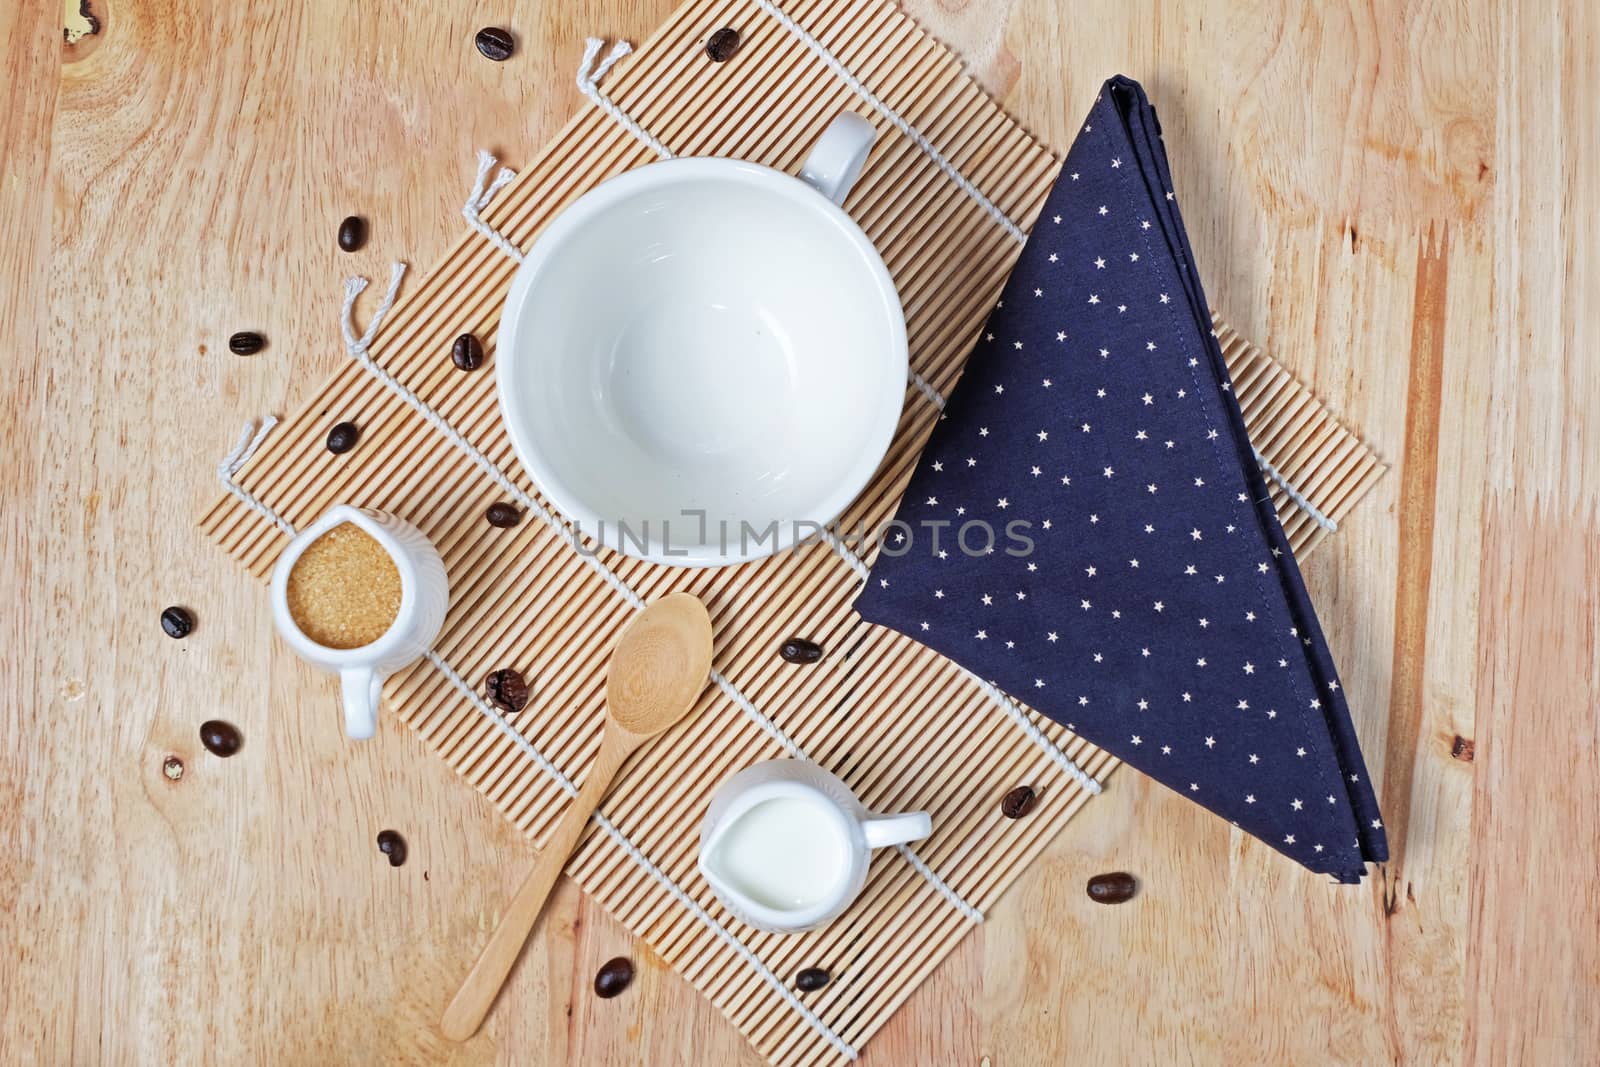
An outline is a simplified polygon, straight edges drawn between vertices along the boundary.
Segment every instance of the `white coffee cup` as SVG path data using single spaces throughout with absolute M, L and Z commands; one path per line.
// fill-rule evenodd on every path
M 440 554 L 428 538 L 410 524 L 384 512 L 338 504 L 293 538 L 277 560 L 269 588 L 275 626 L 286 643 L 306 662 L 340 675 L 346 732 L 353 739 L 367 739 L 374 735 L 383 679 L 419 658 L 431 648 L 442 626 L 449 602 L 448 579 Z M 399 609 L 388 630 L 374 642 L 357 648 L 337 649 L 321 645 L 303 632 L 289 610 L 287 594 L 289 575 L 307 547 L 329 531 L 347 522 L 371 536 L 393 561 L 399 573 L 401 589 Z
M 849 112 L 833 119 L 796 177 L 753 163 L 723 158 L 679 158 L 639 167 L 604 182 L 569 205 L 538 237 L 511 285 L 500 326 L 496 373 L 502 416 L 517 456 L 547 497 L 590 538 L 626 554 L 666 564 L 712 566 L 768 555 L 812 537 L 862 492 L 891 443 L 906 391 L 907 355 L 904 313 L 888 270 L 862 229 L 839 207 L 863 168 L 875 134 L 867 120 Z
M 717 788 L 701 828 L 698 867 L 720 901 L 741 920 L 760 929 L 782 933 L 801 932 L 821 925 L 847 909 L 866 883 L 872 850 L 927 837 L 932 824 L 925 811 L 887 816 L 870 814 L 842 780 L 807 760 L 782 759 L 757 764 L 730 777 Z

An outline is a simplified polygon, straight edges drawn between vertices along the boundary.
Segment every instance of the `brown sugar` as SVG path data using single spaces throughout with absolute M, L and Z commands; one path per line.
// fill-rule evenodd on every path
M 312 542 L 295 563 L 287 581 L 287 601 L 290 614 L 303 633 L 318 644 L 335 649 L 352 649 L 371 644 L 387 632 L 399 613 L 402 588 L 398 569 L 386 550 L 370 535 L 351 523 L 342 523 Z

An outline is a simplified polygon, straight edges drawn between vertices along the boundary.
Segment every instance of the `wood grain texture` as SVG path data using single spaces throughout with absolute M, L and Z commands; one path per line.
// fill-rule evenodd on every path
M 66 47 L 59 6 L 11 4 L 0 10 L 0 348 L 8 370 L 0 384 L 0 580 L 10 609 L 0 627 L 0 899 L 0 1050 L 34 1062 L 751 1062 L 754 1054 L 714 1010 L 564 883 L 483 1036 L 457 1050 L 436 1033 L 437 1006 L 526 866 L 513 828 L 406 735 L 344 745 L 327 684 L 276 645 L 254 581 L 200 542 L 187 519 L 213 495 L 212 460 L 245 413 L 297 407 L 343 356 L 331 339 L 339 279 L 400 257 L 432 263 L 458 234 L 463 162 L 478 145 L 524 159 L 580 106 L 572 77 L 586 32 L 640 39 L 670 11 L 670 0 L 437 7 L 90 1 L 101 29 Z M 1042 140 L 1064 150 L 1103 77 L 1118 70 L 1144 81 L 1161 113 L 1179 197 L 1216 310 L 1289 366 L 1397 466 L 1307 568 L 1399 846 L 1378 880 L 1336 891 L 1131 773 L 1088 808 L 868 1047 L 867 1062 L 1523 1062 L 1584 1060 L 1600 1045 L 1600 964 L 1593 889 L 1600 853 L 1593 794 L 1600 540 L 1600 307 L 1594 174 L 1600 166 L 1600 13 L 1579 0 L 1192 4 L 908 1 Z M 1118 909 L 1088 902 L 1083 879 L 1119 867 L 1140 874 L 1142 895 Z M 589 985 L 601 961 L 633 954 L 641 972 L 626 997 L 597 1002 Z M 506 65 L 483 62 L 469 37 L 489 21 L 514 27 L 522 50 Z M 212 716 L 239 724 L 246 748 L 227 762 L 201 751 L 195 729 Z M 355 211 L 372 219 L 372 242 L 353 257 L 335 249 L 338 219 Z M 162 636 L 155 615 L 172 601 L 195 609 L 197 632 L 181 645 Z M 372 840 L 386 826 L 407 834 L 411 859 L 391 869 Z M 228 332 L 260 328 L 272 346 L 248 360 L 226 354 Z M 186 762 L 179 782 L 160 773 L 168 753 Z

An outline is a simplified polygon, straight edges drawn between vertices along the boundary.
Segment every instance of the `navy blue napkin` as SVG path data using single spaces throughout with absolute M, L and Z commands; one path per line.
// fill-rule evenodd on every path
M 908 634 L 1306 866 L 1345 882 L 1358 882 L 1367 862 L 1388 858 L 1382 821 L 1332 659 L 1248 441 L 1175 200 L 1157 118 L 1138 83 L 1118 76 L 1105 84 L 921 459 L 856 608 L 864 618 Z

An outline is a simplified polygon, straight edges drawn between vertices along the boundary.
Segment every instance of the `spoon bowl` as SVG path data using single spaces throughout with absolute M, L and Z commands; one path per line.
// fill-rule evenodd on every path
M 711 666 L 712 640 L 711 622 L 703 604 L 690 593 L 674 593 L 651 604 L 626 626 L 612 654 L 606 688 L 607 714 L 611 723 L 636 736 L 649 737 L 667 729 L 684 716 L 704 687 Z

